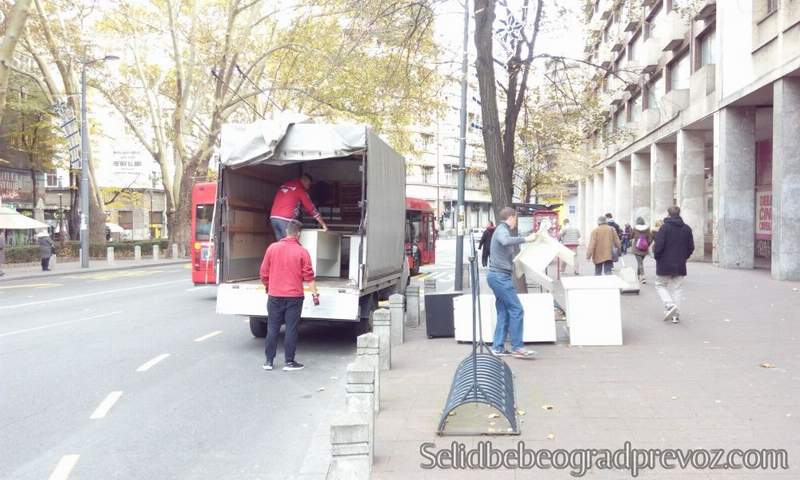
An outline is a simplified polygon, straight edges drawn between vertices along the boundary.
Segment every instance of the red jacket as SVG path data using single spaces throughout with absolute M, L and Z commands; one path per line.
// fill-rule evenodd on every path
M 313 204 L 306 190 L 299 179 L 294 179 L 286 182 L 280 186 L 278 191 L 274 198 L 270 214 L 270 218 L 276 218 L 286 220 L 292 220 L 300 217 L 300 206 L 302 205 L 307 212 L 315 218 L 319 218 L 320 214 Z
M 267 249 L 260 268 L 260 277 L 270 296 L 281 297 L 304 297 L 303 281 L 308 282 L 314 280 L 315 276 L 312 266 L 310 255 L 306 249 L 301 245 L 296 237 L 288 236 L 279 241 L 272 243 Z

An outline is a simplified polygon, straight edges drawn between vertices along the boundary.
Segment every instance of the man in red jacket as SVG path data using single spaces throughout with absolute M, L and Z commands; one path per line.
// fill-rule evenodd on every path
M 297 220 L 289 220 L 287 227 L 287 236 L 279 241 L 269 244 L 260 268 L 260 277 L 267 290 L 268 296 L 267 308 L 268 312 L 266 344 L 266 363 L 262 366 L 266 370 L 272 370 L 274 359 L 276 355 L 279 330 L 282 322 L 286 324 L 284 345 L 285 355 L 284 371 L 299 370 L 305 367 L 294 360 L 298 328 L 304 299 L 303 282 L 308 283 L 315 306 L 319 304 L 319 296 L 315 282 L 315 276 L 308 251 L 299 243 L 298 238 L 303 225 Z
M 312 184 L 312 179 L 307 173 L 299 178 L 287 181 L 280 186 L 274 198 L 270 213 L 270 220 L 276 239 L 280 240 L 286 236 L 286 230 L 290 221 L 300 217 L 301 207 L 318 222 L 323 231 L 327 231 L 327 226 L 319 212 L 313 204 L 308 194 L 308 190 Z

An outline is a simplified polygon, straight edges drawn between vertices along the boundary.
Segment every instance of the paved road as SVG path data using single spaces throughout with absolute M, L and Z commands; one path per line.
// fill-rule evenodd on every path
M 263 371 L 263 340 L 253 338 L 242 318 L 214 314 L 215 288 L 191 286 L 185 265 L 0 283 L 0 479 L 217 479 L 314 478 L 302 475 L 323 464 L 318 446 L 327 436 L 325 424 L 329 411 L 343 401 L 343 373 L 354 352 L 354 339 L 348 329 L 310 325 L 303 327 L 297 359 L 308 366 L 300 372 Z

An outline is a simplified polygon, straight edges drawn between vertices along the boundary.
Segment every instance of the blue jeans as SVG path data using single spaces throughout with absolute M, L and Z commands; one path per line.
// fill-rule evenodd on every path
M 287 235 L 286 231 L 289 223 L 289 221 L 281 219 L 275 218 L 270 218 L 270 222 L 275 235 L 276 241 L 278 241 L 286 237 Z
M 523 321 L 524 311 L 519 299 L 510 274 L 489 271 L 487 275 L 487 282 L 494 294 L 496 299 L 497 321 L 494 337 L 493 347 L 496 352 L 504 349 L 504 343 L 507 332 L 510 337 L 512 350 L 523 348 Z

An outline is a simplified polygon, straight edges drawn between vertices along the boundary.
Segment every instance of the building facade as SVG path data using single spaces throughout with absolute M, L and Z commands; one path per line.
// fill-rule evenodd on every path
M 460 80 L 453 78 L 444 90 L 445 111 L 433 124 L 415 127 L 412 134 L 418 154 L 407 156 L 406 196 L 427 200 L 434 209 L 439 220 L 439 228 L 444 231 L 456 229 L 460 145 L 459 138 L 460 116 Z M 469 86 L 468 99 L 467 138 L 465 162 L 465 229 L 484 227 L 493 218 L 482 135 L 480 128 L 480 106 L 474 99 L 474 85 Z
M 770 268 L 773 278 L 800 280 L 800 34 L 800 3 L 794 0 L 717 1 L 713 0 L 592 0 L 587 3 L 588 34 L 586 61 L 609 69 L 596 91 L 608 109 L 607 122 L 587 138 L 585 153 L 595 159 L 593 171 L 579 184 L 579 222 L 590 232 L 597 216 L 611 211 L 620 222 L 633 222 L 639 216 L 652 223 L 666 216 L 667 207 L 678 204 L 684 221 L 693 228 L 696 248 L 692 260 L 709 260 L 724 268 Z

